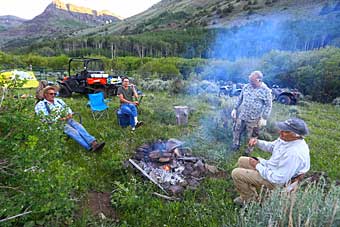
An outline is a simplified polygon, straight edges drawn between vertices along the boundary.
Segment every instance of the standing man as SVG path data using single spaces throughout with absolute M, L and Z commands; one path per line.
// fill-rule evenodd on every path
M 55 97 L 58 91 L 58 87 L 52 86 L 46 86 L 41 92 L 44 99 L 38 102 L 35 107 L 35 111 L 37 115 L 43 115 L 43 120 L 49 123 L 54 123 L 60 120 L 65 121 L 64 132 L 66 134 L 73 139 L 88 151 L 98 152 L 102 150 L 105 145 L 105 142 L 99 143 L 97 142 L 96 138 L 89 134 L 83 126 L 79 123 L 72 119 L 73 111 L 60 99 Z
M 233 134 L 233 141 L 232 150 L 235 151 L 240 148 L 240 140 L 242 132 L 246 129 L 248 139 L 258 137 L 259 129 L 261 125 L 265 126 L 268 118 L 270 114 L 272 107 L 272 101 L 271 90 L 262 82 L 263 78 L 263 73 L 259 71 L 255 71 L 250 74 L 249 79 L 249 83 L 244 86 L 239 97 L 236 105 L 234 109 L 232 110 L 231 115 L 234 121 Z
M 137 107 L 140 103 L 138 101 L 134 101 L 133 98 L 138 99 L 138 95 L 135 89 L 134 85 L 130 85 L 129 83 L 129 79 L 127 77 L 123 77 L 122 82 L 122 86 L 118 88 L 118 90 L 117 94 L 120 100 L 122 113 L 125 114 L 129 115 L 130 119 L 130 125 L 133 132 L 137 126 L 138 127 L 142 125 L 143 123 L 142 121 L 138 121 L 137 117 L 138 115 Z
M 292 118 L 283 122 L 279 122 L 276 124 L 279 130 L 280 135 L 278 139 L 272 142 L 263 141 L 256 138 L 251 138 L 249 142 L 249 146 L 253 146 L 257 145 L 261 150 L 273 153 L 269 160 L 261 159 L 263 158 L 244 157 L 240 157 L 238 161 L 238 168 L 235 168 L 232 172 L 232 177 L 237 190 L 241 196 L 235 199 L 234 202 L 240 205 L 257 199 L 258 195 L 256 190 L 264 186 L 269 189 L 273 189 L 278 186 L 283 186 L 288 183 L 298 181 L 310 168 L 310 159 L 309 148 L 303 137 L 308 135 L 309 131 L 307 125 L 303 120 L 296 118 Z

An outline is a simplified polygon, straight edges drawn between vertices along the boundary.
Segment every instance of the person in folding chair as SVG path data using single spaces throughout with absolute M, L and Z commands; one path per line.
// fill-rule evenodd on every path
M 298 181 L 301 181 L 304 175 L 310 168 L 310 159 L 309 148 L 304 139 L 304 136 L 308 135 L 309 131 L 307 125 L 303 120 L 296 118 L 292 118 L 285 121 L 276 123 L 280 135 L 278 139 L 272 142 L 263 141 L 256 138 L 251 138 L 249 142 L 249 146 L 253 146 L 257 145 L 261 150 L 273 153 L 269 160 L 253 157 L 240 157 L 238 161 L 238 168 L 235 168 L 232 172 L 232 177 L 237 190 L 241 196 L 235 199 L 234 202 L 241 206 L 253 200 L 258 200 L 257 190 L 263 186 L 271 190 L 277 187 L 286 186 L 286 192 L 292 192 L 289 188 L 294 184 L 296 185 Z
M 138 120 L 137 118 L 138 114 L 137 106 L 139 105 L 139 102 L 132 99 L 134 98 L 138 100 L 138 95 L 134 86 L 135 85 L 129 84 L 129 80 L 127 77 L 123 77 L 122 80 L 122 86 L 118 88 L 117 94 L 120 100 L 121 105 L 120 107 L 120 111 L 124 114 L 125 114 L 129 115 L 130 121 L 130 125 L 133 132 L 137 127 L 143 125 L 143 122 Z
M 99 93 L 92 94 L 88 94 L 89 100 L 88 105 L 90 106 L 92 115 L 95 120 L 98 119 L 99 119 L 105 115 L 105 113 L 107 118 L 109 117 L 108 112 L 108 107 L 104 99 L 104 94 L 103 92 L 99 92 Z
M 35 113 L 42 116 L 44 121 L 51 123 L 58 121 L 59 120 L 65 121 L 64 133 L 73 139 L 88 151 L 98 152 L 102 150 L 105 145 L 105 142 L 98 143 L 95 137 L 89 134 L 85 128 L 81 124 L 72 119 L 73 111 L 66 105 L 64 101 L 60 99 L 55 97 L 59 89 L 58 87 L 54 86 L 48 86 L 41 90 L 44 99 L 38 102 L 35 107 Z M 51 121 L 51 119 L 47 121 L 46 119 L 48 115 L 56 117 Z

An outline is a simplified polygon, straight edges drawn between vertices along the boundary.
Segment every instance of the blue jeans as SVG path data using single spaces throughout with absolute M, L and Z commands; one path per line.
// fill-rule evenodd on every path
M 136 123 L 135 120 L 135 116 L 136 118 L 138 114 L 137 113 L 137 109 L 135 105 L 133 104 L 129 104 L 125 103 L 127 104 L 122 104 L 121 107 L 121 111 L 124 115 L 125 114 L 129 115 L 130 119 L 130 125 L 131 127 L 135 127 Z
M 66 134 L 73 139 L 83 147 L 87 150 L 89 150 L 91 149 L 91 145 L 96 139 L 86 131 L 86 130 L 81 124 L 77 122 L 72 119 L 68 119 L 70 120 L 67 120 L 67 124 L 65 124 L 64 129 L 64 133 Z

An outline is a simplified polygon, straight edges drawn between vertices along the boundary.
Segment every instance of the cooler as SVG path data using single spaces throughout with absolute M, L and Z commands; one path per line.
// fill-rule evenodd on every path
M 130 125 L 130 116 L 126 114 L 123 114 L 121 111 L 121 109 L 118 109 L 117 113 L 117 117 L 118 123 L 121 127 L 126 127 Z

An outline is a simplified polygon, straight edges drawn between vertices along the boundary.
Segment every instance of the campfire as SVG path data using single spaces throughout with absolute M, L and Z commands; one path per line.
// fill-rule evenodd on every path
M 196 189 L 199 185 L 201 180 L 203 180 L 208 173 L 217 173 L 218 171 L 216 167 L 211 165 L 206 164 L 203 158 L 196 157 L 192 156 L 192 152 L 190 148 L 184 147 L 184 143 L 176 139 L 170 139 L 165 141 L 159 140 L 151 144 L 145 144 L 137 148 L 133 159 L 129 159 L 130 163 L 147 177 L 151 181 L 154 183 L 166 193 L 170 193 L 174 195 L 180 194 L 186 189 Z

